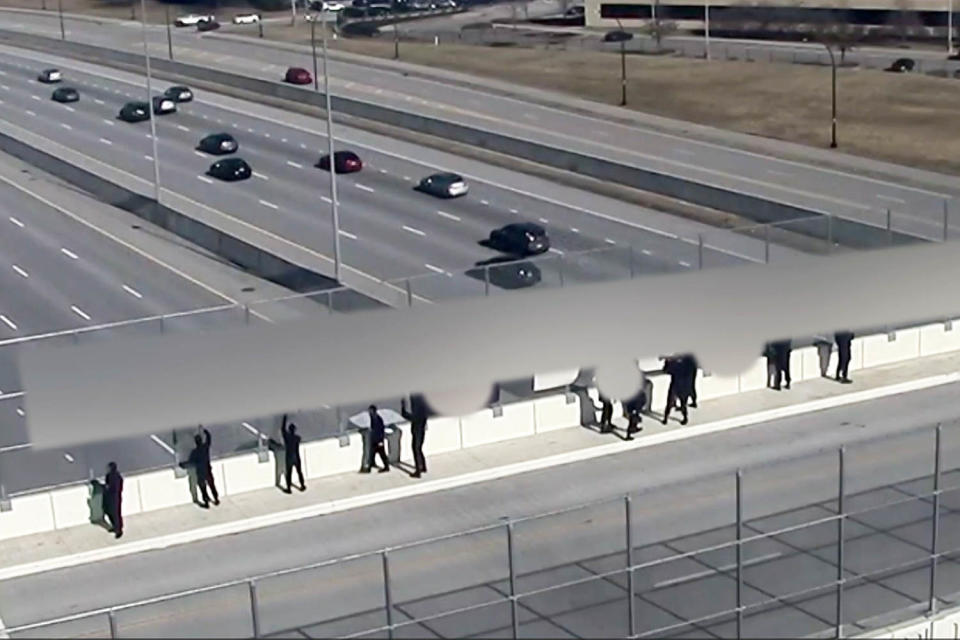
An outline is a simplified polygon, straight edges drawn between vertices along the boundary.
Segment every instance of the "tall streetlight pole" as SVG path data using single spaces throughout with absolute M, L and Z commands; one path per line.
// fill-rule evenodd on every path
M 291 0 L 291 26 L 295 26 L 296 22 L 296 0 Z
M 65 41 L 65 31 L 63 13 L 62 4 L 62 0 L 58 0 L 58 5 L 59 23 L 61 34 L 61 39 Z
M 710 4 L 709 0 L 705 0 L 705 60 L 711 60 L 710 41 Z
M 156 116 L 153 106 L 152 85 L 150 58 L 148 47 L 148 34 L 146 22 L 146 13 L 145 0 L 141 0 L 141 20 L 142 26 L 143 46 L 145 58 L 147 100 L 150 125 L 154 168 L 154 200 L 158 205 L 160 202 L 160 181 L 158 151 L 157 135 L 155 122 Z
M 313 74 L 314 91 L 319 91 L 318 81 L 317 56 L 316 46 L 315 29 L 318 13 L 314 11 L 311 22 L 311 44 L 312 52 Z M 324 29 L 326 29 L 326 23 L 324 23 Z
M 948 21 L 947 26 L 947 31 L 948 55 L 953 55 L 953 12 L 952 10 L 953 0 L 948 0 L 948 8 L 947 17 Z
M 627 102 L 627 80 L 625 58 L 625 43 L 633 38 L 632 34 L 623 30 L 621 22 L 617 19 L 619 30 L 607 32 L 604 36 L 604 42 L 617 42 L 620 44 L 621 62 L 621 95 L 620 106 L 626 106 Z
M 328 149 L 330 164 L 331 204 L 334 250 L 334 277 L 338 284 L 341 280 L 340 236 L 338 205 L 338 200 L 336 186 L 336 166 L 334 154 L 334 142 L 332 113 L 328 65 L 327 38 L 326 39 L 327 26 L 325 21 L 322 38 L 324 86 L 327 126 Z
M 829 44 L 824 44 L 830 57 L 832 74 L 832 94 L 831 127 L 831 139 L 830 148 L 837 148 L 837 69 L 835 57 L 832 48 Z
M 171 27 L 169 13 L 169 4 L 164 4 L 165 14 L 166 30 L 168 45 L 168 52 L 169 58 L 172 62 L 174 58 L 172 43 Z

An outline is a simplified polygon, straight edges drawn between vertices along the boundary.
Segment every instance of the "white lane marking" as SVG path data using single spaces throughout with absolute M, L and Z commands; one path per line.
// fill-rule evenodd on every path
M 171 455 L 176 455 L 176 451 L 173 449 L 157 436 L 155 434 L 151 434 L 150 439 L 166 451 Z
M 18 407 L 16 410 L 17 414 L 21 417 L 24 417 L 25 415 L 25 411 L 21 408 L 23 407 Z
M 562 256 L 563 254 L 564 256 L 564 252 L 555 248 L 551 247 L 549 250 L 550 252 L 555 253 Z
M 123 289 L 128 293 L 139 299 L 143 298 L 142 294 L 128 285 L 124 284 Z
M 253 175 L 258 178 L 265 180 L 269 180 L 268 176 L 265 175 L 257 172 L 253 172 Z
M 0 85 L 0 88 L 1 86 L 3 90 L 10 90 L 10 88 L 9 86 L 4 84 L 5 85 Z
M 191 131 L 190 130 L 189 128 L 183 125 L 177 125 L 177 128 L 182 131 L 187 132 Z
M 239 125 L 236 123 L 232 123 L 232 127 L 235 128 L 239 128 Z
M 200 157 L 206 158 L 205 157 L 207 156 L 205 154 L 199 151 L 195 150 L 194 149 L 194 154 Z
M 357 240 L 357 236 L 354 234 L 348 232 L 341 229 L 340 231 L 339 229 L 339 234 L 344 236 L 352 240 Z
M 71 125 L 70 125 L 66 123 L 61 123 L 60 126 L 65 129 L 70 130 L 72 129 Z
M 442 217 L 458 222 L 461 221 L 461 218 L 455 215 L 439 210 L 438 209 L 436 213 Z
M 269 138 L 272 136 L 268 133 L 264 133 L 264 137 Z
M 509 213 L 515 214 L 519 214 L 518 209 L 512 208 L 508 210 L 511 212 Z
M 198 179 L 208 184 L 213 184 L 213 180 L 205 176 L 200 175 L 199 174 Z
M 423 236 L 427 235 L 422 231 L 418 229 L 404 225 L 402 228 L 407 231 L 416 235 Z
M 686 268 L 692 267 L 690 266 L 692 265 L 688 262 L 684 261 L 680 260 L 682 261 L 678 261 L 680 265 Z
M 434 272 L 446 275 L 451 275 L 445 270 L 428 263 L 425 263 L 425 267 Z
M 40 97 L 36 95 L 33 95 L 31 96 L 33 100 L 40 101 Z
M 144 154 L 143 158 L 148 161 L 152 161 L 153 159 L 153 157 L 152 156 L 148 154 Z
M 737 564 L 731 564 L 713 569 L 709 569 L 659 582 L 654 584 L 654 589 L 696 580 L 705 577 L 711 576 L 720 573 L 725 573 L 733 570 L 737 568 Z M 774 552 L 769 554 L 748 560 L 741 563 L 744 567 L 764 562 L 781 556 L 782 552 Z
M 489 202 L 486 200 L 480 200 L 480 203 L 485 206 L 489 205 Z
M 97 104 L 102 105 L 106 103 L 101 99 L 94 99 L 94 102 Z
M 100 137 L 99 140 L 101 143 L 109 145 L 112 145 L 112 142 L 108 139 Z
M 7 73 L 4 71 L 0 70 L 0 76 L 7 76 Z
M 63 455 L 64 459 L 69 463 L 73 464 L 75 462 L 75 458 L 69 453 L 64 451 Z
M 31 110 L 27 110 L 24 112 L 28 115 L 32 116 L 36 116 L 36 113 Z
M 786 177 L 790 175 L 788 172 L 772 169 L 767 169 L 767 173 L 774 175 L 776 175 Z
M 254 130 L 252 128 L 248 128 L 247 131 L 250 133 L 254 133 Z
M 23 229 L 25 225 L 18 219 L 14 217 L 9 217 L 10 222 Z
M 17 331 L 18 327 L 9 317 L 3 314 L 0 314 L 0 321 L 13 331 Z
M 573 227 L 571 227 L 570 230 L 571 232 L 576 233 L 580 233 L 580 232 L 579 228 Z
M 110 126 L 114 126 L 115 123 L 111 120 L 107 119 L 103 119 L 103 122 Z
M 152 134 L 148 133 L 146 133 L 145 136 L 148 139 L 152 139 Z
M 382 174 L 386 174 L 388 173 L 386 169 L 380 168 L 379 171 Z
M 644 249 L 642 249 L 641 252 L 642 253 L 645 255 L 650 256 L 654 255 L 653 254 L 650 250 Z
M 877 194 L 877 198 L 901 204 L 906 204 L 906 200 L 896 197 L 886 195 L 882 194 Z
M 540 222 L 545 224 L 549 223 L 549 220 L 547 218 L 541 217 L 539 219 Z
M 66 105 L 64 105 L 64 109 L 68 110 L 70 112 L 75 112 L 75 110 L 73 107 Z
M 356 187 L 367 192 L 373 193 L 375 191 L 374 189 L 367 186 L 359 183 L 355 183 Z
M 77 260 L 78 258 L 77 254 L 74 253 L 68 249 L 64 247 L 62 247 L 60 251 L 65 255 L 70 258 L 74 260 Z
M 409 181 L 412 179 L 408 176 L 403 176 L 403 180 L 408 181 Z
M 288 165 L 295 168 L 303 168 L 303 165 L 299 163 L 292 161 L 287 160 L 286 164 Z
M 281 138 L 281 142 L 283 143 L 287 143 L 288 141 L 288 139 L 286 138 Z
M 13 264 L 12 269 L 18 274 L 24 278 L 28 278 L 29 274 L 22 268 L 15 264 Z
M 612 245 L 616 245 L 616 242 L 613 240 L 609 238 L 604 238 L 604 241 L 608 244 Z
M 280 207 L 279 206 L 275 204 L 262 199 L 260 199 L 259 202 L 262 205 L 272 209 L 277 209 Z
M 308 146 L 304 143 L 300 143 L 300 145 L 299 145 L 301 149 L 306 149 L 307 147 Z
M 89 321 L 91 317 L 81 309 L 75 305 L 71 305 L 71 310 L 79 316 Z

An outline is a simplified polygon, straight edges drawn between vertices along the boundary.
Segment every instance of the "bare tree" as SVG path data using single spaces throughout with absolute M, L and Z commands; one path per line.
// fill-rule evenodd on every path
M 654 0 L 654 2 L 651 6 L 651 19 L 641 28 L 641 32 L 651 36 L 655 42 L 657 52 L 661 51 L 663 38 L 677 31 L 677 26 L 675 22 L 671 20 L 664 20 L 662 16 L 663 12 L 658 0 Z
M 846 7 L 846 2 L 841 2 L 838 7 L 828 12 L 812 14 L 816 16 L 808 22 L 807 29 L 813 39 L 839 52 L 841 67 L 845 62 L 846 53 L 863 42 L 869 34 L 869 29 L 864 25 L 853 23 L 851 12 Z
M 920 19 L 912 0 L 895 0 L 895 9 L 891 14 L 888 24 L 893 30 L 896 35 L 904 42 L 909 38 L 920 36 L 923 29 L 923 25 Z

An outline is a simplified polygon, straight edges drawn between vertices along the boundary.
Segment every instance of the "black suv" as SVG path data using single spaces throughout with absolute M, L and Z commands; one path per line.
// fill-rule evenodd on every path
M 252 170 L 249 164 L 241 158 L 235 157 L 217 161 L 210 166 L 207 173 L 211 176 L 226 181 L 235 181 L 244 180 L 250 178 L 252 174 Z
M 549 239 L 544 228 L 539 225 L 527 222 L 528 223 L 512 223 L 491 232 L 488 243 L 492 248 L 511 254 L 524 256 L 545 253 L 550 247 Z
M 163 96 L 178 103 L 189 102 L 193 100 L 194 96 L 191 90 L 185 86 L 172 86 L 164 91 Z
M 140 122 L 150 119 L 149 105 L 145 102 L 139 101 L 133 101 L 125 104 L 118 113 L 118 119 L 128 122 Z
M 79 94 L 76 89 L 69 87 L 61 87 L 54 90 L 51 97 L 52 100 L 57 102 L 64 103 L 75 102 L 79 101 Z
M 901 58 L 894 61 L 885 71 L 903 73 L 913 71 L 915 64 L 914 60 L 909 58 Z
M 201 139 L 197 147 L 198 150 L 214 155 L 220 155 L 232 153 L 238 151 L 238 144 L 235 138 L 231 135 L 227 133 L 218 133 L 216 134 L 211 134 Z

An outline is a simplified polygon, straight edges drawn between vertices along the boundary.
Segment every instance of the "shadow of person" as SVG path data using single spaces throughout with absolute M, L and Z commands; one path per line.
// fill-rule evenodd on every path
M 192 502 L 199 505 L 202 505 L 202 501 L 200 500 L 198 487 L 197 472 L 195 468 L 191 465 L 187 465 L 185 468 L 187 475 L 189 491 L 190 493 Z

